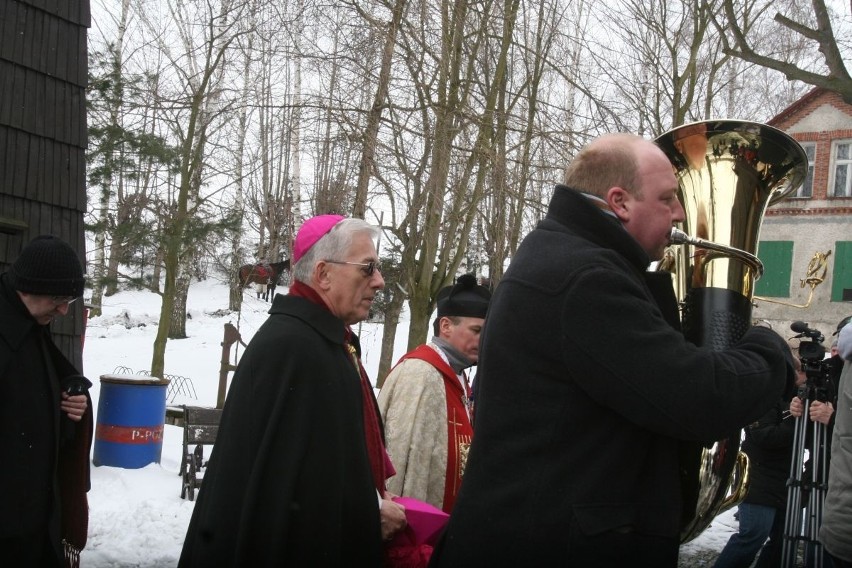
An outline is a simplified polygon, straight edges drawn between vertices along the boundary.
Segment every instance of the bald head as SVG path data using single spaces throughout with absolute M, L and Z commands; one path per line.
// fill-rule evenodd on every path
M 615 186 L 622 187 L 632 192 L 642 191 L 637 181 L 638 159 L 638 151 L 643 146 L 651 146 L 656 149 L 655 144 L 639 136 L 625 133 L 615 133 L 601 136 L 590 143 L 580 151 L 564 172 L 564 184 L 580 191 L 604 198 L 610 188 Z
M 653 260 L 661 259 L 668 242 L 672 226 L 684 220 L 684 211 L 677 197 L 678 185 L 672 165 L 662 150 L 653 142 L 632 134 L 619 133 L 606 135 L 596 139 L 583 149 L 566 169 L 564 179 L 565 185 L 600 198 L 606 202 L 608 208 Z

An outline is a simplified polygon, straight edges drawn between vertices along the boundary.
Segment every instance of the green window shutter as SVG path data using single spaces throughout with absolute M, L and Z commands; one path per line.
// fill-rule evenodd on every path
M 790 298 L 790 282 L 792 267 L 793 241 L 760 241 L 758 251 L 758 256 L 763 263 L 765 268 L 763 276 L 756 283 L 755 292 L 757 296 Z
M 842 301 L 843 290 L 852 288 L 852 241 L 837 241 L 835 244 L 835 254 L 832 281 L 831 301 L 836 302 Z

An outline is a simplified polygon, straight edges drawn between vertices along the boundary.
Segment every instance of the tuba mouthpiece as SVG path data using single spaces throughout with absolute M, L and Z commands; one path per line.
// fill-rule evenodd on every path
M 685 232 L 673 227 L 670 234 L 669 239 L 670 244 L 673 245 L 690 244 L 690 238 Z

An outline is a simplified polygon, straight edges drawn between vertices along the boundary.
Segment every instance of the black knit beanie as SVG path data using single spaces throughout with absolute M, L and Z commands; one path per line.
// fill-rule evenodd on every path
M 69 244 L 54 236 L 44 235 L 35 238 L 26 246 L 8 271 L 12 286 L 20 292 L 38 295 L 71 296 L 76 297 L 82 296 L 85 284 L 83 272 L 78 256 Z

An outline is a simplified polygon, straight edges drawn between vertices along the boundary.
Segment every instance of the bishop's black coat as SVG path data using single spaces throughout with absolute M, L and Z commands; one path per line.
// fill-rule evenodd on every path
M 235 372 L 223 412 L 220 428 L 189 526 L 179 566 L 380 566 L 382 553 L 378 499 L 371 472 L 365 440 L 360 378 L 343 345 L 345 325 L 328 311 L 300 297 L 278 295 L 274 300 L 268 319 L 252 339 Z

